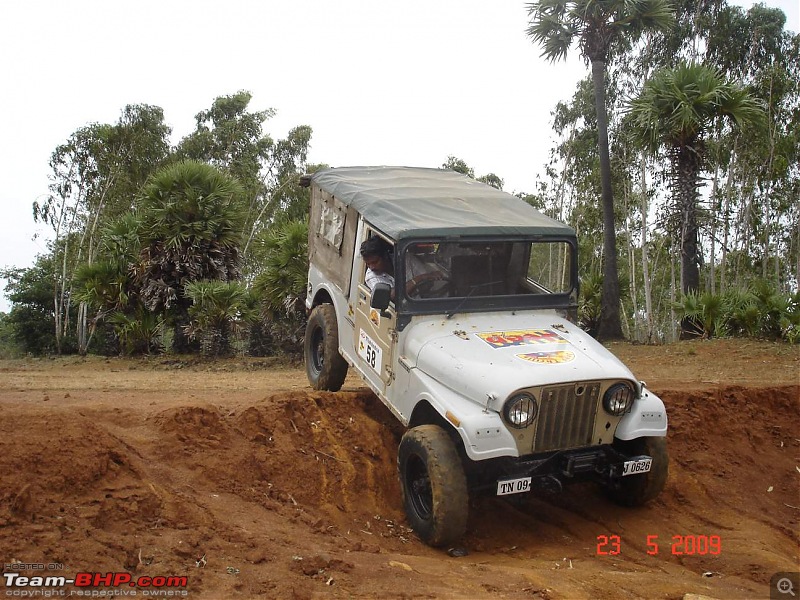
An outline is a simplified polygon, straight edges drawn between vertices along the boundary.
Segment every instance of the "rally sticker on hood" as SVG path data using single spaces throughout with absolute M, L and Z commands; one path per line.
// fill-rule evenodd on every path
M 536 352 L 521 354 L 517 354 L 516 357 L 526 361 L 541 364 L 556 364 L 569 362 L 575 359 L 574 352 L 562 350 L 563 351 L 541 352 Z
M 565 344 L 569 342 L 553 330 L 539 329 L 532 329 L 528 330 L 516 330 L 480 333 L 475 335 L 494 348 L 503 348 L 512 346 L 532 345 L 554 343 Z

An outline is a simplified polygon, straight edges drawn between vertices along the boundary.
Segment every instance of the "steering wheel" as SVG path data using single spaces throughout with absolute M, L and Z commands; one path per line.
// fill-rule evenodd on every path
M 452 283 L 449 277 L 441 277 L 434 279 L 427 279 L 414 285 L 408 295 L 414 295 L 421 298 L 441 298 L 451 295 Z

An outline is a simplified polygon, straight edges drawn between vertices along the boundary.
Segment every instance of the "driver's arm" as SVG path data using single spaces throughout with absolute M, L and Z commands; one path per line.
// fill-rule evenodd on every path
M 434 263 L 426 263 L 413 253 L 408 252 L 406 258 L 406 293 L 411 296 L 419 285 L 427 281 L 442 279 L 447 275 Z

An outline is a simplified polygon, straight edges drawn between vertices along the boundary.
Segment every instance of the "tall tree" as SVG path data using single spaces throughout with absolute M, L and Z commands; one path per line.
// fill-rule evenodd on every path
M 141 288 L 141 297 L 148 310 L 165 313 L 174 329 L 173 349 L 179 353 L 192 349 L 186 336 L 185 328 L 189 323 L 188 311 L 193 301 L 184 293 L 187 283 L 203 280 L 229 282 L 240 278 L 240 252 L 245 211 L 242 187 L 236 179 L 208 164 L 187 160 L 167 167 L 155 174 L 142 190 L 137 206 L 141 249 L 137 269 L 137 278 Z
M 622 338 L 620 312 L 620 292 L 617 262 L 616 235 L 608 136 L 608 117 L 605 96 L 605 81 L 607 64 L 615 50 L 638 40 L 645 31 L 652 29 L 667 29 L 673 22 L 671 3 L 664 0 L 540 0 L 528 5 L 530 20 L 527 33 L 532 40 L 543 47 L 542 56 L 553 61 L 565 58 L 573 42 L 577 41 L 582 56 L 591 66 L 596 106 L 602 194 L 604 247 L 602 308 L 598 336 L 605 339 Z
M 312 132 L 311 127 L 303 125 L 292 128 L 285 139 L 274 139 L 263 131 L 264 123 L 277 114 L 274 109 L 250 111 L 251 94 L 244 90 L 232 95 L 216 97 L 211 108 L 196 115 L 196 129 L 180 142 L 177 151 L 179 157 L 207 162 L 232 174 L 243 186 L 247 210 L 242 229 L 246 240 L 243 252 L 245 265 L 257 272 L 259 266 L 247 256 L 250 243 L 260 231 L 267 229 L 287 211 L 292 212 L 297 203 L 303 204 L 309 193 L 307 189 L 299 186 L 299 178 L 306 170 L 306 160 Z
M 680 215 L 681 269 L 684 294 L 700 291 L 700 281 L 698 239 L 698 210 L 699 190 L 706 152 L 706 139 L 718 119 L 724 118 L 737 127 L 759 123 L 763 117 L 763 110 L 757 100 L 742 87 L 726 80 L 719 71 L 696 63 L 682 63 L 673 69 L 663 69 L 655 73 L 630 105 L 632 133 L 650 153 L 656 154 L 662 147 L 666 151 L 671 167 L 671 180 L 675 212 Z
M 91 264 L 94 260 L 103 223 L 131 209 L 136 193 L 147 177 L 167 159 L 169 150 L 168 139 L 170 128 L 163 123 L 163 110 L 149 105 L 130 105 L 125 107 L 117 124 L 90 124 L 75 131 L 66 142 L 55 149 L 50 159 L 51 175 L 50 193 L 42 203 L 33 202 L 34 219 L 48 224 L 53 228 L 55 239 L 54 249 L 61 268 L 57 271 L 53 285 L 54 321 L 56 346 L 60 350 L 60 343 L 70 324 L 70 310 L 74 272 L 84 263 Z M 85 353 L 88 340 L 86 304 L 81 302 L 77 320 L 78 352 Z

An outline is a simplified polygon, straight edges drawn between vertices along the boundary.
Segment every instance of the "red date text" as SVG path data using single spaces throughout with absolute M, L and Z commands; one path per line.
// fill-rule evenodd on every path
M 722 551 L 722 541 L 720 535 L 673 535 L 668 545 L 670 553 L 674 556 L 719 556 Z M 620 555 L 622 551 L 622 541 L 619 535 L 606 535 L 602 534 L 597 536 L 596 555 L 601 556 L 613 556 Z M 656 556 L 666 550 L 667 544 L 660 544 L 658 535 L 651 534 L 646 536 L 646 553 L 651 556 Z

